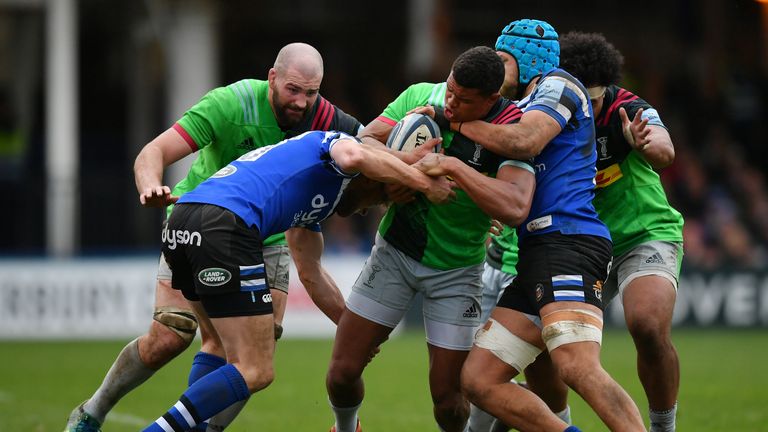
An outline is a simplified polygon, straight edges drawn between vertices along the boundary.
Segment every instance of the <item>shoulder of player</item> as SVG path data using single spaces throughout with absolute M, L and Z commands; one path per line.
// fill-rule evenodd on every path
M 604 101 L 604 108 L 607 117 L 614 121 L 620 121 L 619 108 L 624 107 L 630 116 L 639 109 L 642 108 L 646 110 L 653 107 L 643 99 L 628 90 L 612 84 L 606 91 L 606 97 Z
M 583 103 L 589 100 L 588 92 L 582 83 L 576 78 L 565 70 L 560 68 L 556 68 L 548 71 L 541 75 L 531 96 L 537 95 L 541 95 L 545 93 L 555 93 L 577 99 Z
M 517 122 L 522 115 L 522 111 L 514 101 L 501 97 L 498 102 L 493 108 L 485 120 L 486 121 L 493 124 L 508 124 Z
M 401 95 L 408 95 L 409 99 L 408 100 L 414 104 L 414 107 L 429 104 L 435 105 L 442 101 L 445 93 L 446 86 L 446 82 L 438 83 L 421 82 L 419 83 L 412 84 L 403 91 Z
M 201 103 L 205 101 L 221 112 L 222 117 L 234 124 L 258 124 L 260 113 L 258 108 L 262 103 L 261 99 L 266 97 L 266 88 L 267 82 L 253 79 L 244 79 L 225 86 L 215 88 L 206 94 Z

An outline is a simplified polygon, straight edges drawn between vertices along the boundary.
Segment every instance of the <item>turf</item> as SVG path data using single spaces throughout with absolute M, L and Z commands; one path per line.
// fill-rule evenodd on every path
M 768 333 L 762 331 L 677 330 L 673 334 L 681 360 L 682 370 L 678 431 L 768 431 L 768 375 L 765 371 L 768 347 Z M 70 410 L 93 392 L 124 342 L 5 342 L 0 343 L 0 431 L 61 431 Z M 276 381 L 269 389 L 255 396 L 229 431 L 325 431 L 333 423 L 324 387 L 324 377 L 331 347 L 330 340 L 288 340 L 280 341 L 276 355 Z M 407 333 L 388 342 L 365 373 L 367 396 L 360 413 L 365 432 L 438 430 L 432 418 L 426 371 L 428 366 L 423 334 Z M 136 431 L 155 419 L 174 403 L 184 388 L 193 350 L 189 350 L 120 402 L 105 424 L 104 430 L 111 432 Z M 621 329 L 607 332 L 604 340 L 603 363 L 611 374 L 626 388 L 645 414 L 646 402 L 635 373 L 634 349 L 628 336 Z M 574 420 L 585 431 L 607 430 L 578 397 L 572 394 L 571 403 Z

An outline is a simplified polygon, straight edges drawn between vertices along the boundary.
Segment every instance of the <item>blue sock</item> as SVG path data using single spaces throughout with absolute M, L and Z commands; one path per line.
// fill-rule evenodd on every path
M 188 382 L 188 386 L 190 386 L 198 380 L 209 373 L 227 364 L 224 358 L 211 354 L 200 351 L 195 356 L 189 373 Z
M 189 373 L 188 382 L 188 386 L 192 386 L 196 381 L 226 364 L 226 359 L 215 355 L 200 351 L 195 356 Z M 189 430 L 194 431 L 203 432 L 207 430 L 208 425 L 207 420 L 201 422 L 195 427 Z
M 581 432 L 581 430 L 575 426 L 570 426 L 563 431 L 565 432 Z
M 175 432 L 183 432 L 218 413 L 236 402 L 247 399 L 250 395 L 246 382 L 238 370 L 232 364 L 227 364 L 200 379 L 187 389 L 174 406 L 152 424 L 145 428 L 142 432 L 166 432 L 171 430 Z

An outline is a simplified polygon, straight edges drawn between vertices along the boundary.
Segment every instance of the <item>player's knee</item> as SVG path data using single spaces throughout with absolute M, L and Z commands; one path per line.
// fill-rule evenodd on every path
M 148 367 L 159 368 L 187 348 L 194 338 L 197 327 L 197 322 L 194 315 L 191 311 L 172 308 L 157 308 L 154 314 L 154 320 L 151 325 L 149 333 L 141 342 L 140 351 L 142 360 Z
M 357 380 L 361 377 L 365 365 L 360 365 L 347 360 L 334 359 L 330 364 L 327 376 L 327 382 L 329 386 L 344 385 L 349 385 Z
M 460 392 L 454 391 L 452 392 L 447 392 L 437 395 L 433 395 L 433 402 L 435 417 L 439 419 L 443 419 L 447 420 L 452 419 L 466 419 L 469 414 L 469 402 Z
M 463 395 L 471 402 L 477 405 L 481 405 L 483 400 L 488 393 L 488 386 L 479 379 L 483 375 L 470 373 L 466 371 L 462 371 L 460 378 L 460 384 Z
M 641 345 L 647 347 L 655 347 L 664 345 L 669 340 L 669 328 L 659 320 L 651 317 L 650 318 L 627 321 L 627 327 L 636 345 Z
M 237 366 L 244 378 L 250 392 L 254 393 L 267 387 L 274 381 L 274 370 L 271 364 L 267 365 L 254 365 L 238 364 Z
M 185 309 L 174 307 L 159 307 L 154 310 L 153 318 L 155 321 L 164 326 L 179 337 L 188 346 L 195 337 L 198 326 L 198 322 L 196 317 L 192 311 Z

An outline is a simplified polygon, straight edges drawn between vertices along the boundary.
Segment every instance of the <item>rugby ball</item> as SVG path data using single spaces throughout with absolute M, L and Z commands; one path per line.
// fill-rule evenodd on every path
M 435 121 L 430 117 L 424 114 L 413 113 L 405 116 L 401 121 L 397 123 L 391 131 L 386 144 L 389 148 L 406 152 L 412 151 L 417 147 L 423 144 L 430 138 L 437 138 L 441 136 L 440 129 Z M 435 152 L 439 152 L 439 145 L 434 148 Z

